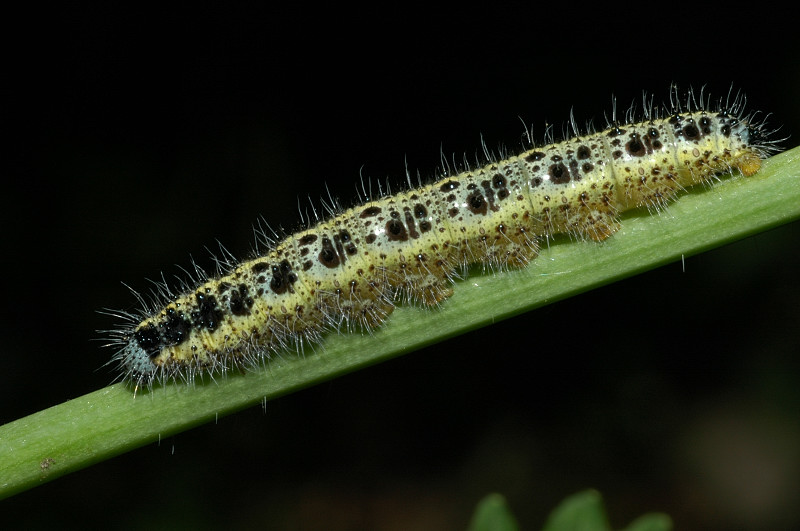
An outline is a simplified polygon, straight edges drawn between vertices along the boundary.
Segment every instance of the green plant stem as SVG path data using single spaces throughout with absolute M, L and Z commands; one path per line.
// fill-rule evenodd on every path
M 132 390 L 124 384 L 113 385 L 0 427 L 0 499 L 63 475 L 225 415 L 405 353 L 471 330 L 658 266 L 800 218 L 800 147 L 765 161 L 764 168 L 754 176 L 726 178 L 717 185 L 687 193 L 665 211 L 652 215 L 640 212 L 623 217 L 621 231 L 603 243 L 558 241 L 544 247 L 540 257 L 524 270 L 495 274 L 473 274 L 467 282 L 457 282 L 454 295 L 435 311 L 401 305 L 392 315 L 386 325 L 370 334 L 330 334 L 319 347 L 303 356 L 291 354 L 274 357 L 263 370 L 229 374 L 214 381 L 199 381 L 192 385 L 177 383 L 142 392 L 134 398 Z

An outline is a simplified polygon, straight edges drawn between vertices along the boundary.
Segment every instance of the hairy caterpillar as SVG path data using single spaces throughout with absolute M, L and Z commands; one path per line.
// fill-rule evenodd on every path
M 327 328 L 372 328 L 387 320 L 399 296 L 431 307 L 450 297 L 452 280 L 469 264 L 480 263 L 493 270 L 522 267 L 536 256 L 542 240 L 564 233 L 600 242 L 619 230 L 619 213 L 636 208 L 660 209 L 686 187 L 711 181 L 717 174 L 737 169 L 747 177 L 759 171 L 762 158 L 777 150 L 763 121 L 745 112 L 741 94 L 711 107 L 709 99 L 691 92 L 683 103 L 673 88 L 665 113 L 646 101 L 641 123 L 619 123 L 615 112 L 606 130 L 583 134 L 564 141 L 530 149 L 515 156 L 496 160 L 487 153 L 486 165 L 394 194 L 373 198 L 345 211 L 331 212 L 331 217 L 277 241 L 268 240 L 269 251 L 241 263 L 225 263 L 214 278 L 202 277 L 195 287 L 186 286 L 180 295 L 163 286 L 158 305 L 149 306 L 140 296 L 143 314 L 115 313 L 128 321 L 128 325 L 111 333 L 113 345 L 119 349 L 113 360 L 137 387 L 172 378 L 193 379 L 198 373 L 258 364 L 274 352 L 304 341 L 317 341 Z

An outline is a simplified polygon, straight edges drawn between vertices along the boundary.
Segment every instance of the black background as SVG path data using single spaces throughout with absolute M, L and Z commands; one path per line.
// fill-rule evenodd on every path
M 518 148 L 523 118 L 541 138 L 546 122 L 561 127 L 572 109 L 578 121 L 603 125 L 613 94 L 625 108 L 646 90 L 665 100 L 670 82 L 726 94 L 731 84 L 747 92 L 751 107 L 772 112 L 793 146 L 799 130 L 797 39 L 779 29 L 776 15 L 746 20 L 715 13 L 618 12 L 566 6 L 527 8 L 484 5 L 472 12 L 441 13 L 397 5 L 373 10 L 188 9 L 180 10 L 77 9 L 5 20 L 2 100 L 4 151 L 2 230 L 4 294 L 0 372 L 0 422 L 6 422 L 103 387 L 114 378 L 94 331 L 115 326 L 98 308 L 134 309 L 137 303 L 120 281 L 146 292 L 149 278 L 177 274 L 192 258 L 209 267 L 208 251 L 219 240 L 238 257 L 252 249 L 252 226 L 260 215 L 272 226 L 294 229 L 300 203 L 331 193 L 351 205 L 360 171 L 367 178 L 402 183 L 406 166 L 432 177 L 441 152 L 473 155 L 481 142 Z M 569 494 L 592 486 L 603 493 L 616 528 L 648 510 L 668 511 L 681 529 L 770 529 L 800 525 L 800 425 L 798 421 L 798 231 L 796 223 L 718 250 L 644 274 L 287 397 L 126 454 L 1 502 L 0 520 L 38 527 L 356 529 L 463 529 L 476 502 L 492 490 L 504 493 L 525 529 L 538 528 L 552 506 Z

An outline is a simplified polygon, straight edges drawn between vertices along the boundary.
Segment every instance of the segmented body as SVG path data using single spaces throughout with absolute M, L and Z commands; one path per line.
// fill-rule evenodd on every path
M 326 328 L 357 324 L 368 327 L 382 323 L 392 311 L 399 293 L 428 306 L 438 304 L 450 295 L 452 275 L 465 264 L 482 263 L 496 269 L 524 266 L 537 255 L 541 240 L 563 232 L 600 242 L 618 230 L 618 213 L 638 207 L 661 207 L 685 187 L 711 180 L 716 174 L 737 168 L 748 177 L 757 171 L 768 148 L 759 128 L 734 112 L 695 111 L 624 125 L 531 150 L 420 187 L 368 201 L 284 239 L 263 255 L 241 263 L 219 278 L 209 279 L 118 333 L 122 347 L 116 357 L 128 377 L 139 386 L 160 377 L 193 377 L 198 371 L 223 369 L 238 364 L 252 364 L 296 340 L 316 340 Z

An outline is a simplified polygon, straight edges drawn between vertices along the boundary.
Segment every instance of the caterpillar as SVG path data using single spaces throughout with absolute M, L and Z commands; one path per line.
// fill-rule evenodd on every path
M 199 280 L 176 293 L 163 284 L 153 303 L 138 295 L 142 308 L 139 313 L 115 312 L 126 324 L 109 334 L 117 351 L 112 360 L 136 389 L 172 379 L 191 381 L 202 372 L 220 372 L 235 367 L 250 367 L 293 345 L 319 341 L 326 329 L 368 330 L 385 322 L 400 299 L 425 306 L 436 306 L 451 296 L 453 283 L 471 263 L 494 271 L 523 267 L 536 257 L 542 242 L 560 233 L 599 242 L 613 235 L 620 227 L 619 214 L 632 209 L 660 210 L 683 190 L 694 185 L 712 182 L 716 175 L 736 169 L 748 177 L 758 172 L 763 158 L 778 150 L 764 119 L 745 111 L 745 98 L 740 92 L 712 105 L 709 97 L 691 91 L 682 99 L 673 86 L 668 107 L 663 110 L 645 96 L 641 121 L 633 122 L 633 108 L 620 123 L 615 108 L 605 130 L 580 132 L 571 119 L 574 137 L 541 146 L 530 145 L 517 155 L 499 159 L 486 151 L 486 163 L 395 193 L 372 197 L 364 190 L 365 201 L 345 210 L 329 207 L 329 216 L 288 236 L 271 238 L 261 233 L 269 249 L 241 263 L 223 260 L 216 275 L 207 277 L 198 267 Z

